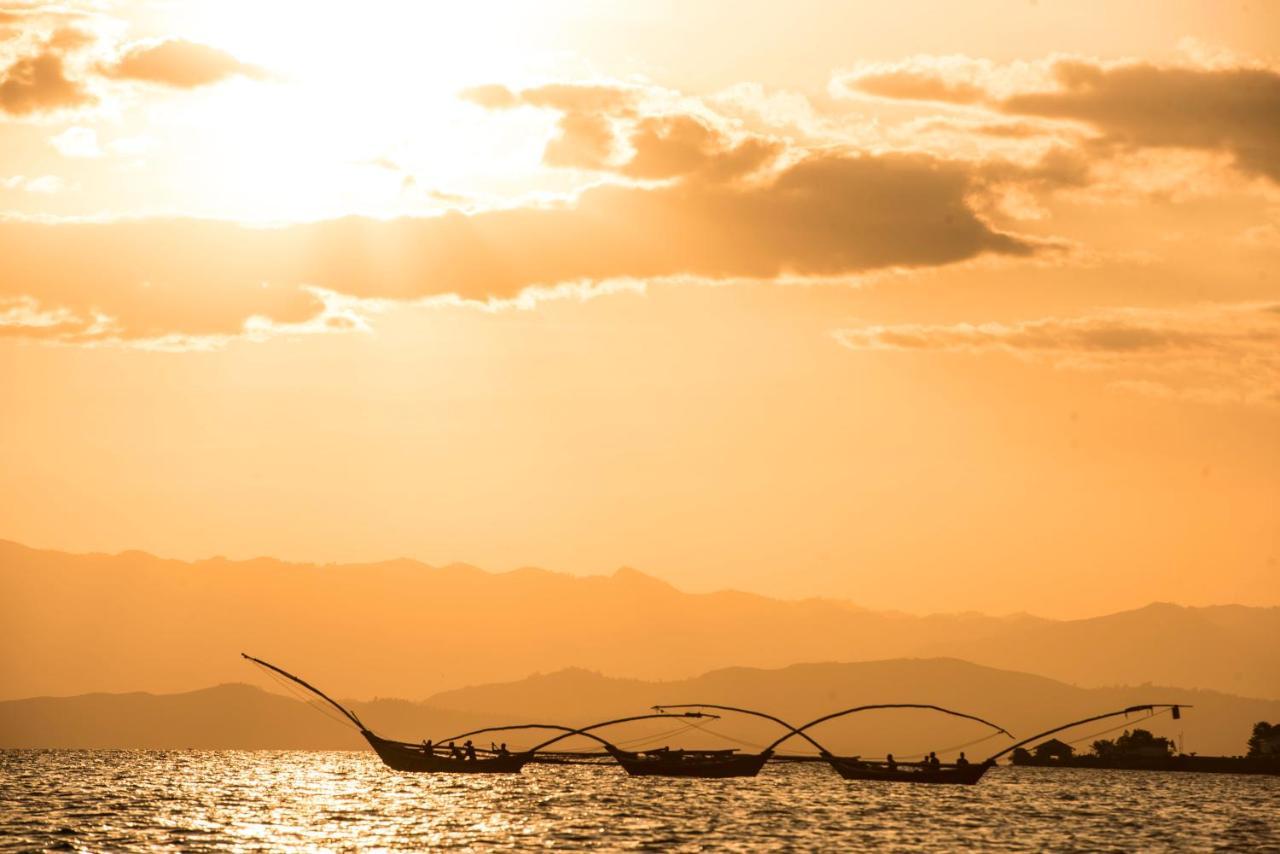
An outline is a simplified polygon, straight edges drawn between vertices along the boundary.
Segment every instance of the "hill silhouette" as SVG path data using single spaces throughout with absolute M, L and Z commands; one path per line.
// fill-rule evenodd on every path
M 529 673 L 577 666 L 638 679 L 681 679 L 724 666 L 780 667 L 799 661 L 849 661 L 944 654 L 1092 686 L 1151 682 L 1211 689 L 1247 696 L 1280 698 L 1280 608 L 1154 606 L 1090 620 L 1052 621 L 1028 616 L 992 617 L 975 614 L 916 616 L 870 611 L 836 600 L 785 601 L 733 591 L 692 595 L 630 568 L 605 576 L 579 577 L 532 568 L 494 574 L 461 564 L 435 568 L 410 560 L 342 565 L 293 564 L 272 559 L 176 561 L 139 553 L 73 555 L 0 541 L 0 698 L 110 691 L 179 692 L 244 678 L 236 653 L 245 648 L 293 664 L 317 680 L 358 696 L 394 695 L 417 700 L 449 688 L 521 678 Z
M 778 669 L 725 668 L 685 680 L 662 682 L 615 678 L 577 669 L 439 693 L 422 703 L 383 699 L 348 703 L 379 734 L 411 740 L 442 737 L 479 726 L 537 721 L 580 724 L 643 711 L 655 702 L 716 702 L 762 709 L 799 723 L 839 708 L 875 702 L 923 702 L 944 705 L 994 720 L 1021 736 L 1094 713 L 1146 702 L 1181 702 L 1194 705 L 1178 722 L 1165 717 L 1098 724 L 1065 737 L 1089 739 L 1100 727 L 1139 725 L 1183 742 L 1186 750 L 1207 754 L 1240 754 L 1255 721 L 1280 719 L 1280 701 L 1241 698 L 1214 692 L 1161 687 L 1083 689 L 1034 675 L 999 670 L 950 659 L 904 659 L 869 662 L 800 664 Z M 0 702 L 0 747 L 236 748 L 251 749 L 363 749 L 358 734 L 290 698 L 239 683 L 175 695 L 103 694 Z M 923 711 L 870 712 L 816 728 L 815 735 L 833 750 L 871 755 L 890 750 L 902 755 L 965 744 L 988 734 L 982 726 Z M 650 736 L 673 729 L 665 720 L 611 731 L 610 738 L 709 747 L 743 747 L 768 742 L 781 733 L 773 724 L 728 715 L 699 729 L 653 741 Z M 1001 737 L 968 747 L 971 756 L 984 756 L 1000 748 Z M 533 736 L 512 734 L 498 739 L 528 746 Z M 786 748 L 798 752 L 806 746 L 794 740 Z M 342 685 L 319 685 L 340 694 Z

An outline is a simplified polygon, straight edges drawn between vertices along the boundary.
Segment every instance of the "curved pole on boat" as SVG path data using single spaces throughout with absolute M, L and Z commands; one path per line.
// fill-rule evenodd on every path
M 607 748 L 620 749 L 616 745 L 593 733 L 580 731 L 568 726 L 547 724 L 523 724 L 519 725 L 507 725 L 487 727 L 466 732 L 435 741 L 436 746 L 452 741 L 486 733 L 502 731 L 530 729 L 541 729 L 556 730 L 568 734 L 580 734 L 597 741 Z
M 904 704 L 882 704 L 866 705 L 843 710 L 825 715 L 807 723 L 791 732 L 781 737 L 767 747 L 766 750 L 773 750 L 785 741 L 798 734 L 803 736 L 805 731 L 814 726 L 832 719 L 863 711 L 879 709 L 914 708 L 938 711 L 946 714 L 979 722 L 1011 738 L 1015 737 L 1002 727 L 979 717 L 959 712 L 930 704 Z
M 248 660 L 277 673 L 294 682 L 326 701 L 340 712 L 363 732 L 368 731 L 358 717 L 353 713 L 312 685 L 298 677 L 276 666 L 242 652 L 242 657 Z
M 1154 712 L 1158 708 L 1167 708 L 1172 709 L 1175 718 L 1180 717 L 1180 708 L 1191 708 L 1183 704 L 1144 704 L 1129 707 L 1121 710 L 1098 715 L 1075 721 L 1052 728 L 1020 741 L 987 758 L 985 762 L 993 763 L 998 758 L 1022 746 L 1063 730 L 1095 721 L 1145 710 Z
M 703 708 L 734 712 L 763 718 L 776 723 L 788 730 L 794 735 L 799 735 L 810 743 L 822 753 L 828 752 L 824 747 L 809 735 L 783 720 L 770 714 L 754 710 L 724 705 L 712 704 L 663 704 L 653 706 L 652 709 L 659 710 L 693 708 Z
M 633 721 L 660 718 L 669 720 L 675 717 L 700 718 L 709 718 L 718 719 L 719 716 L 700 712 L 685 712 L 679 715 L 657 714 L 650 714 L 620 718 L 593 724 L 586 727 L 568 730 L 523 752 L 530 754 L 534 753 L 557 742 L 575 735 L 585 735 L 592 738 L 590 731 L 604 727 Z M 594 737 L 599 741 L 604 741 L 598 737 Z

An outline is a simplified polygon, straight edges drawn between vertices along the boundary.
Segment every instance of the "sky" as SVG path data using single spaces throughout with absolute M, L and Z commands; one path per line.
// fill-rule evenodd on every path
M 837 597 L 879 609 L 1089 616 L 1159 601 L 1280 605 L 1280 5 L 1260 2 L 797 2 L 231 3 L 0 4 L 0 537 L 50 549 L 341 562 L 403 557 L 503 570 L 529 565 L 588 575 L 629 565 L 693 591 L 735 588 L 788 598 Z

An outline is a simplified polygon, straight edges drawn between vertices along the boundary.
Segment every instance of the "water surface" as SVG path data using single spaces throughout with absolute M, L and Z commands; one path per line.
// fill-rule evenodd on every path
M 371 752 L 126 751 L 0 751 L 0 845 L 7 850 L 105 850 L 167 848 L 186 850 L 419 849 L 430 847 L 588 848 L 696 851 L 871 848 L 886 850 L 1280 850 L 1280 777 L 998 767 L 974 787 L 939 787 L 844 781 L 822 765 L 771 765 L 757 778 L 726 781 L 630 778 L 615 766 L 529 766 L 521 776 L 406 775 L 385 769 Z

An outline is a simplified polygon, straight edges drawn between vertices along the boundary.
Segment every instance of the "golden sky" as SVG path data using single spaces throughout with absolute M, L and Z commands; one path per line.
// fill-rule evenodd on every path
M 239 1 L 0 5 L 0 538 L 51 548 L 340 561 L 406 556 L 504 569 L 528 564 L 587 574 L 630 564 L 693 591 L 733 587 L 789 597 L 840 596 L 874 608 L 1088 615 L 1157 601 L 1277 605 L 1280 547 L 1280 5 L 1261 2 L 617 2 L 316 4 Z

